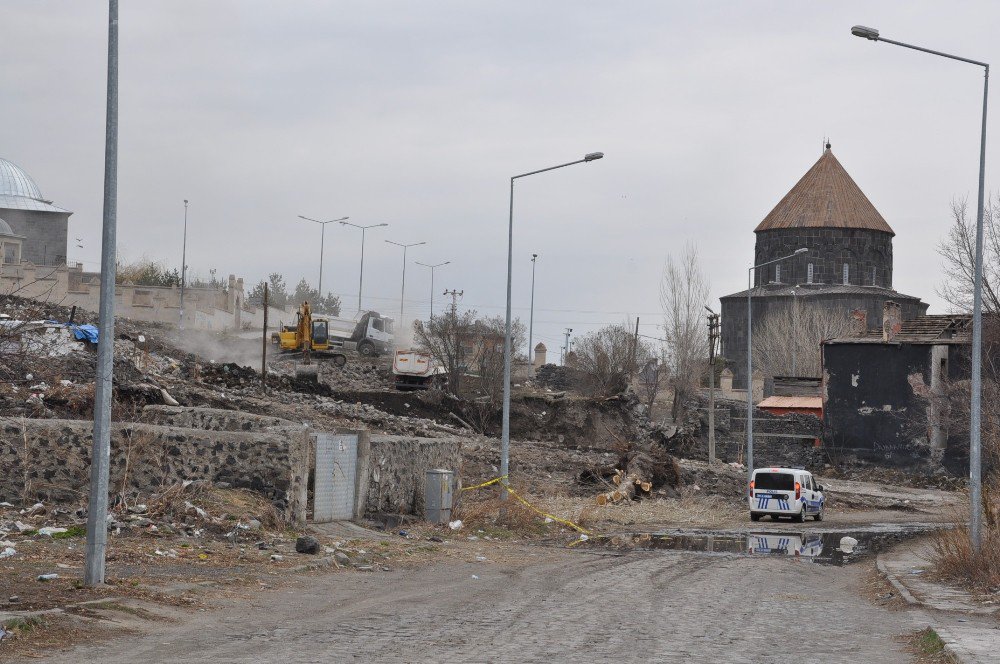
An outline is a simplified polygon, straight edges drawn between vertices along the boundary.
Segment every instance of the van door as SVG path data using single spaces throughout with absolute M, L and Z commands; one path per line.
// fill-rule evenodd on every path
M 812 514 L 818 511 L 818 499 L 816 494 L 815 487 L 811 474 L 804 474 L 802 477 L 802 491 L 807 513 Z

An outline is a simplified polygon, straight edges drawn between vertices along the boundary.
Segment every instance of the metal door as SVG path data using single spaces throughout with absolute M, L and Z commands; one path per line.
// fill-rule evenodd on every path
M 335 520 L 348 520 L 354 517 L 358 438 L 357 434 L 340 434 L 316 433 L 316 455 L 313 520 L 319 523 Z

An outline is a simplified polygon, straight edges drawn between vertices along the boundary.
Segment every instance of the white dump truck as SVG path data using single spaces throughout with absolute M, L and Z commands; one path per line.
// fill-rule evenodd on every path
M 393 360 L 394 387 L 399 390 L 441 389 L 447 384 L 447 377 L 444 368 L 428 353 L 412 349 L 408 350 L 396 350 Z

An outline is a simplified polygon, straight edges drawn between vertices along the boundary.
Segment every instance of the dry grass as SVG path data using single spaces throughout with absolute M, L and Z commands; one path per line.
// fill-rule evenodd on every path
M 512 498 L 502 502 L 497 496 L 484 500 L 464 500 L 455 513 L 456 518 L 461 519 L 466 529 L 479 530 L 492 537 L 507 539 L 514 537 L 537 536 L 547 533 L 548 524 L 544 522 L 544 517 Z M 534 497 L 526 497 L 529 502 L 536 504 Z
M 148 509 L 151 514 L 166 514 L 179 515 L 190 514 L 196 511 L 186 505 L 189 503 L 204 510 L 211 520 L 224 522 L 237 520 L 245 522 L 254 519 L 259 520 L 264 528 L 270 530 L 282 530 L 286 524 L 282 515 L 266 497 L 250 490 L 217 488 L 209 483 L 198 482 L 185 485 L 175 483 L 149 500 Z
M 565 497 L 547 498 L 541 501 L 542 506 L 556 516 L 574 521 L 584 527 L 594 529 L 617 526 L 681 526 L 705 528 L 729 526 L 746 520 L 745 510 L 719 496 L 688 493 L 679 498 L 665 498 L 634 501 L 618 504 L 596 505 L 593 498 L 579 498 Z
M 933 538 L 934 553 L 932 559 L 935 574 L 939 579 L 977 591 L 996 592 L 1000 587 L 1000 494 L 995 486 L 988 484 L 983 491 L 984 512 L 981 548 L 977 551 L 971 544 L 968 528 L 964 526 L 938 531 Z M 953 513 L 953 520 L 958 523 L 967 522 L 968 513 L 963 510 Z

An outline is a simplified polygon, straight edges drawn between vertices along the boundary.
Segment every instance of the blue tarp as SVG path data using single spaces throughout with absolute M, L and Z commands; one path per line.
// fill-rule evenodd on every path
M 73 334 L 76 340 L 87 341 L 93 344 L 97 344 L 99 339 L 99 330 L 96 326 L 87 324 L 77 324 L 52 320 L 47 322 L 58 324 L 68 328 Z
M 99 338 L 99 331 L 97 327 L 93 325 L 86 324 L 80 325 L 70 324 L 68 325 L 77 340 L 84 340 L 97 345 Z

